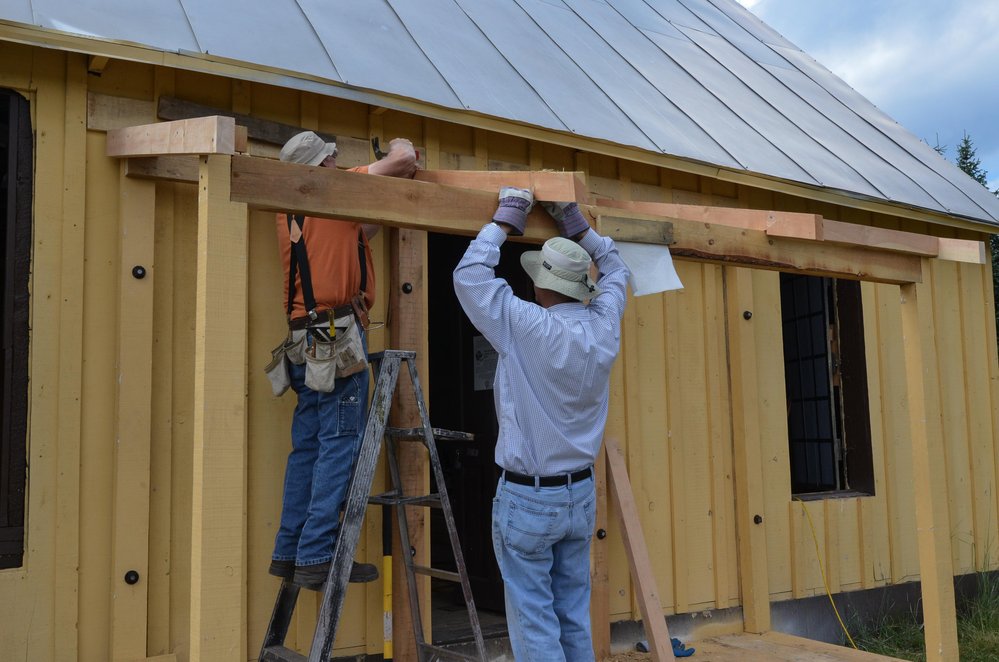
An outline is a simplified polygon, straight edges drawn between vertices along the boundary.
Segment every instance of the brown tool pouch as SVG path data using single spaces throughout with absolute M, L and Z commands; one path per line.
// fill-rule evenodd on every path
M 335 333 L 332 341 L 313 336 L 309 341 L 309 345 L 305 351 L 306 368 L 305 385 L 316 392 L 331 392 L 335 385 L 335 379 L 350 376 L 367 368 L 367 359 L 360 328 L 354 314 L 350 314 L 334 319 Z
M 350 302 L 355 314 L 363 329 L 367 330 L 370 323 L 368 314 L 368 310 L 365 303 L 363 291 L 353 297 Z

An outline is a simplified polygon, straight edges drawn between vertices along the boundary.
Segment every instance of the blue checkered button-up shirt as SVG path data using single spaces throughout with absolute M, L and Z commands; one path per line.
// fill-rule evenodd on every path
M 487 338 L 499 355 L 494 385 L 494 401 L 500 424 L 495 456 L 497 464 L 505 469 L 529 475 L 551 475 L 575 471 L 592 465 L 599 451 L 608 412 L 610 371 L 620 346 L 620 324 L 626 301 L 625 288 L 629 273 L 612 240 L 590 230 L 579 243 L 591 255 L 601 274 L 597 283 L 602 292 L 587 304 L 575 302 L 555 305 L 547 309 L 516 297 L 506 281 L 495 276 L 494 269 L 499 262 L 500 248 L 507 235 L 498 225 L 488 223 L 470 244 L 454 273 L 454 287 L 461 305 L 476 328 Z

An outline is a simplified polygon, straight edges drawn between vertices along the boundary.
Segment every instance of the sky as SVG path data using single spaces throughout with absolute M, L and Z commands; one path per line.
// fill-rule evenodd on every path
M 952 162 L 965 132 L 970 135 L 992 190 L 999 188 L 999 0 L 738 0 L 758 17 L 850 85 L 904 127 L 931 146 L 946 145 L 945 156 Z

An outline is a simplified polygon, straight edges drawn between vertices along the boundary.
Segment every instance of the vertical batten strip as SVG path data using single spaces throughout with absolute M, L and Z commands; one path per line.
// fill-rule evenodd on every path
M 154 263 L 155 183 L 128 178 L 125 173 L 126 164 L 123 159 L 119 164 L 119 269 L 117 386 L 113 486 L 111 606 L 111 652 L 114 660 L 128 660 L 146 657 L 147 609 L 148 601 L 151 408 Z
M 191 556 L 190 661 L 195 662 L 247 660 L 245 575 L 245 522 L 247 347 L 247 245 L 248 227 L 246 205 L 229 201 L 231 158 L 227 155 L 200 156 L 194 381 L 194 441 Z
M 751 270 L 726 267 L 724 271 L 726 294 L 726 322 L 728 341 L 728 359 L 731 378 L 731 405 L 736 501 L 736 531 L 739 556 L 740 580 L 745 632 L 760 633 L 770 630 L 770 615 L 766 528 L 763 520 L 764 504 L 759 414 L 755 395 L 757 391 L 757 360 L 752 319 L 743 313 L 753 311 L 754 303 Z
M 86 149 L 87 72 L 85 55 L 66 54 L 65 137 L 63 147 L 63 193 L 62 200 L 59 315 L 59 339 L 58 440 L 57 470 L 59 477 L 56 506 L 56 539 L 55 587 L 54 650 L 56 659 L 76 659 L 79 655 L 78 629 L 79 617 L 80 515 L 80 473 L 82 373 L 83 342 L 80 330 L 83 317 L 85 247 Z

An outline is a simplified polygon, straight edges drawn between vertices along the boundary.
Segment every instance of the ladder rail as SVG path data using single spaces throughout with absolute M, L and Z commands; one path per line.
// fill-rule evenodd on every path
M 346 594 L 348 581 L 379 454 L 391 406 L 391 396 L 397 385 L 400 365 L 398 361 L 382 361 L 380 366 L 363 439 L 348 492 L 348 496 L 341 525 L 336 540 L 330 571 L 309 655 L 309 662 L 326 662 L 330 657 Z
M 480 655 L 484 652 L 485 646 L 465 564 L 448 495 L 442 468 L 420 383 L 418 377 L 415 361 L 408 361 L 407 363 L 424 432 L 424 441 L 430 457 L 430 464 L 434 472 L 444 517 L 460 580 L 463 595 L 466 605 L 476 645 Z

